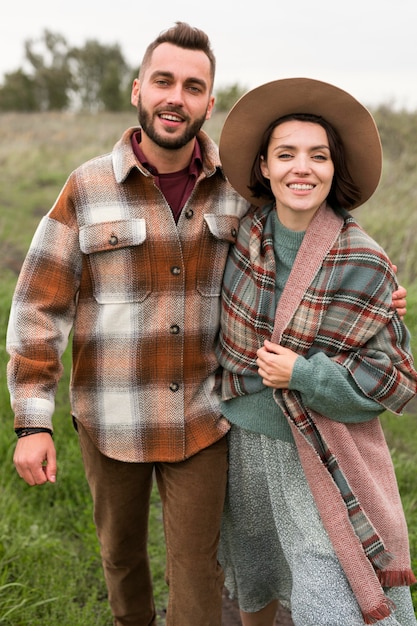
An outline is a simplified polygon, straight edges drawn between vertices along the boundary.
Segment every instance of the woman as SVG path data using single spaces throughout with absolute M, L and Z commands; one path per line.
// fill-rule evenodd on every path
M 397 285 L 391 264 L 383 250 L 362 230 L 349 212 L 366 201 L 375 191 L 381 174 L 382 154 L 378 132 L 371 114 L 349 94 L 324 82 L 301 78 L 274 81 L 249 92 L 234 106 L 225 123 L 220 140 L 220 157 L 231 184 L 254 205 L 241 223 L 238 240 L 231 252 L 224 276 L 222 320 L 218 354 L 222 367 L 223 412 L 232 424 L 229 442 L 230 469 L 220 554 L 230 594 L 238 599 L 243 626 L 273 626 L 278 600 L 290 608 L 295 626 L 358 626 L 377 622 L 383 626 L 416 625 L 409 587 L 416 580 L 410 566 L 407 530 L 390 455 L 377 416 L 386 409 L 398 414 L 417 392 L 417 381 L 406 328 L 390 303 Z

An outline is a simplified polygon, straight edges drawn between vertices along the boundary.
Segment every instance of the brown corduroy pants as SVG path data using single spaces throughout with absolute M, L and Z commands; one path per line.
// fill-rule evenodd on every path
M 116 626 L 153 626 L 156 620 L 147 545 L 150 498 L 154 475 L 157 482 L 162 504 L 167 555 L 166 578 L 169 585 L 169 598 L 165 626 L 221 626 L 223 574 L 217 560 L 217 551 L 227 475 L 227 443 L 225 437 L 187 460 L 176 463 L 127 463 L 114 460 L 102 455 L 92 443 L 82 425 L 77 423 L 86 476 L 94 502 L 94 517 L 101 553 L 110 606 Z

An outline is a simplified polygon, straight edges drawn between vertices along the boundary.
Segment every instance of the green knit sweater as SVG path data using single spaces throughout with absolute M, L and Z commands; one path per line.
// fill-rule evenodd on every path
M 290 389 L 299 391 L 306 406 L 334 420 L 342 422 L 364 422 L 372 419 L 382 412 L 381 405 L 365 396 L 360 390 L 346 369 L 330 360 L 324 353 L 316 353 L 308 359 L 300 356 L 296 360 L 289 386 Z M 253 394 L 237 397 L 222 403 L 223 413 L 230 422 L 242 428 L 285 441 L 293 441 L 291 430 L 285 417 L 273 398 L 273 388 L 266 387 L 261 391 Z M 297 232 L 289 230 L 280 223 L 275 212 L 273 228 L 276 263 L 276 304 L 278 302 L 304 236 L 304 232 Z

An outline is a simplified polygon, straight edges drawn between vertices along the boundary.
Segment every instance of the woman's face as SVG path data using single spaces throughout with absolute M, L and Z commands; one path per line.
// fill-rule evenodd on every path
M 320 125 L 316 123 L 292 120 L 282 123 L 272 131 L 266 158 L 261 161 L 261 170 L 264 177 L 269 179 L 272 191 L 275 197 L 278 215 L 282 224 L 292 230 L 306 230 L 315 213 L 329 194 L 334 174 L 334 166 L 331 157 L 328 139 L 325 129 Z

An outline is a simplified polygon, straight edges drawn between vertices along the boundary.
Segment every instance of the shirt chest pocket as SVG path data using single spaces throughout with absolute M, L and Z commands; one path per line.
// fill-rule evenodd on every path
M 81 251 L 86 255 L 86 261 L 93 285 L 93 294 L 97 302 L 104 304 L 109 303 L 138 302 L 145 300 L 152 288 L 152 279 L 149 252 L 146 237 L 146 223 L 144 219 L 130 219 L 90 224 L 81 228 L 79 238 Z

